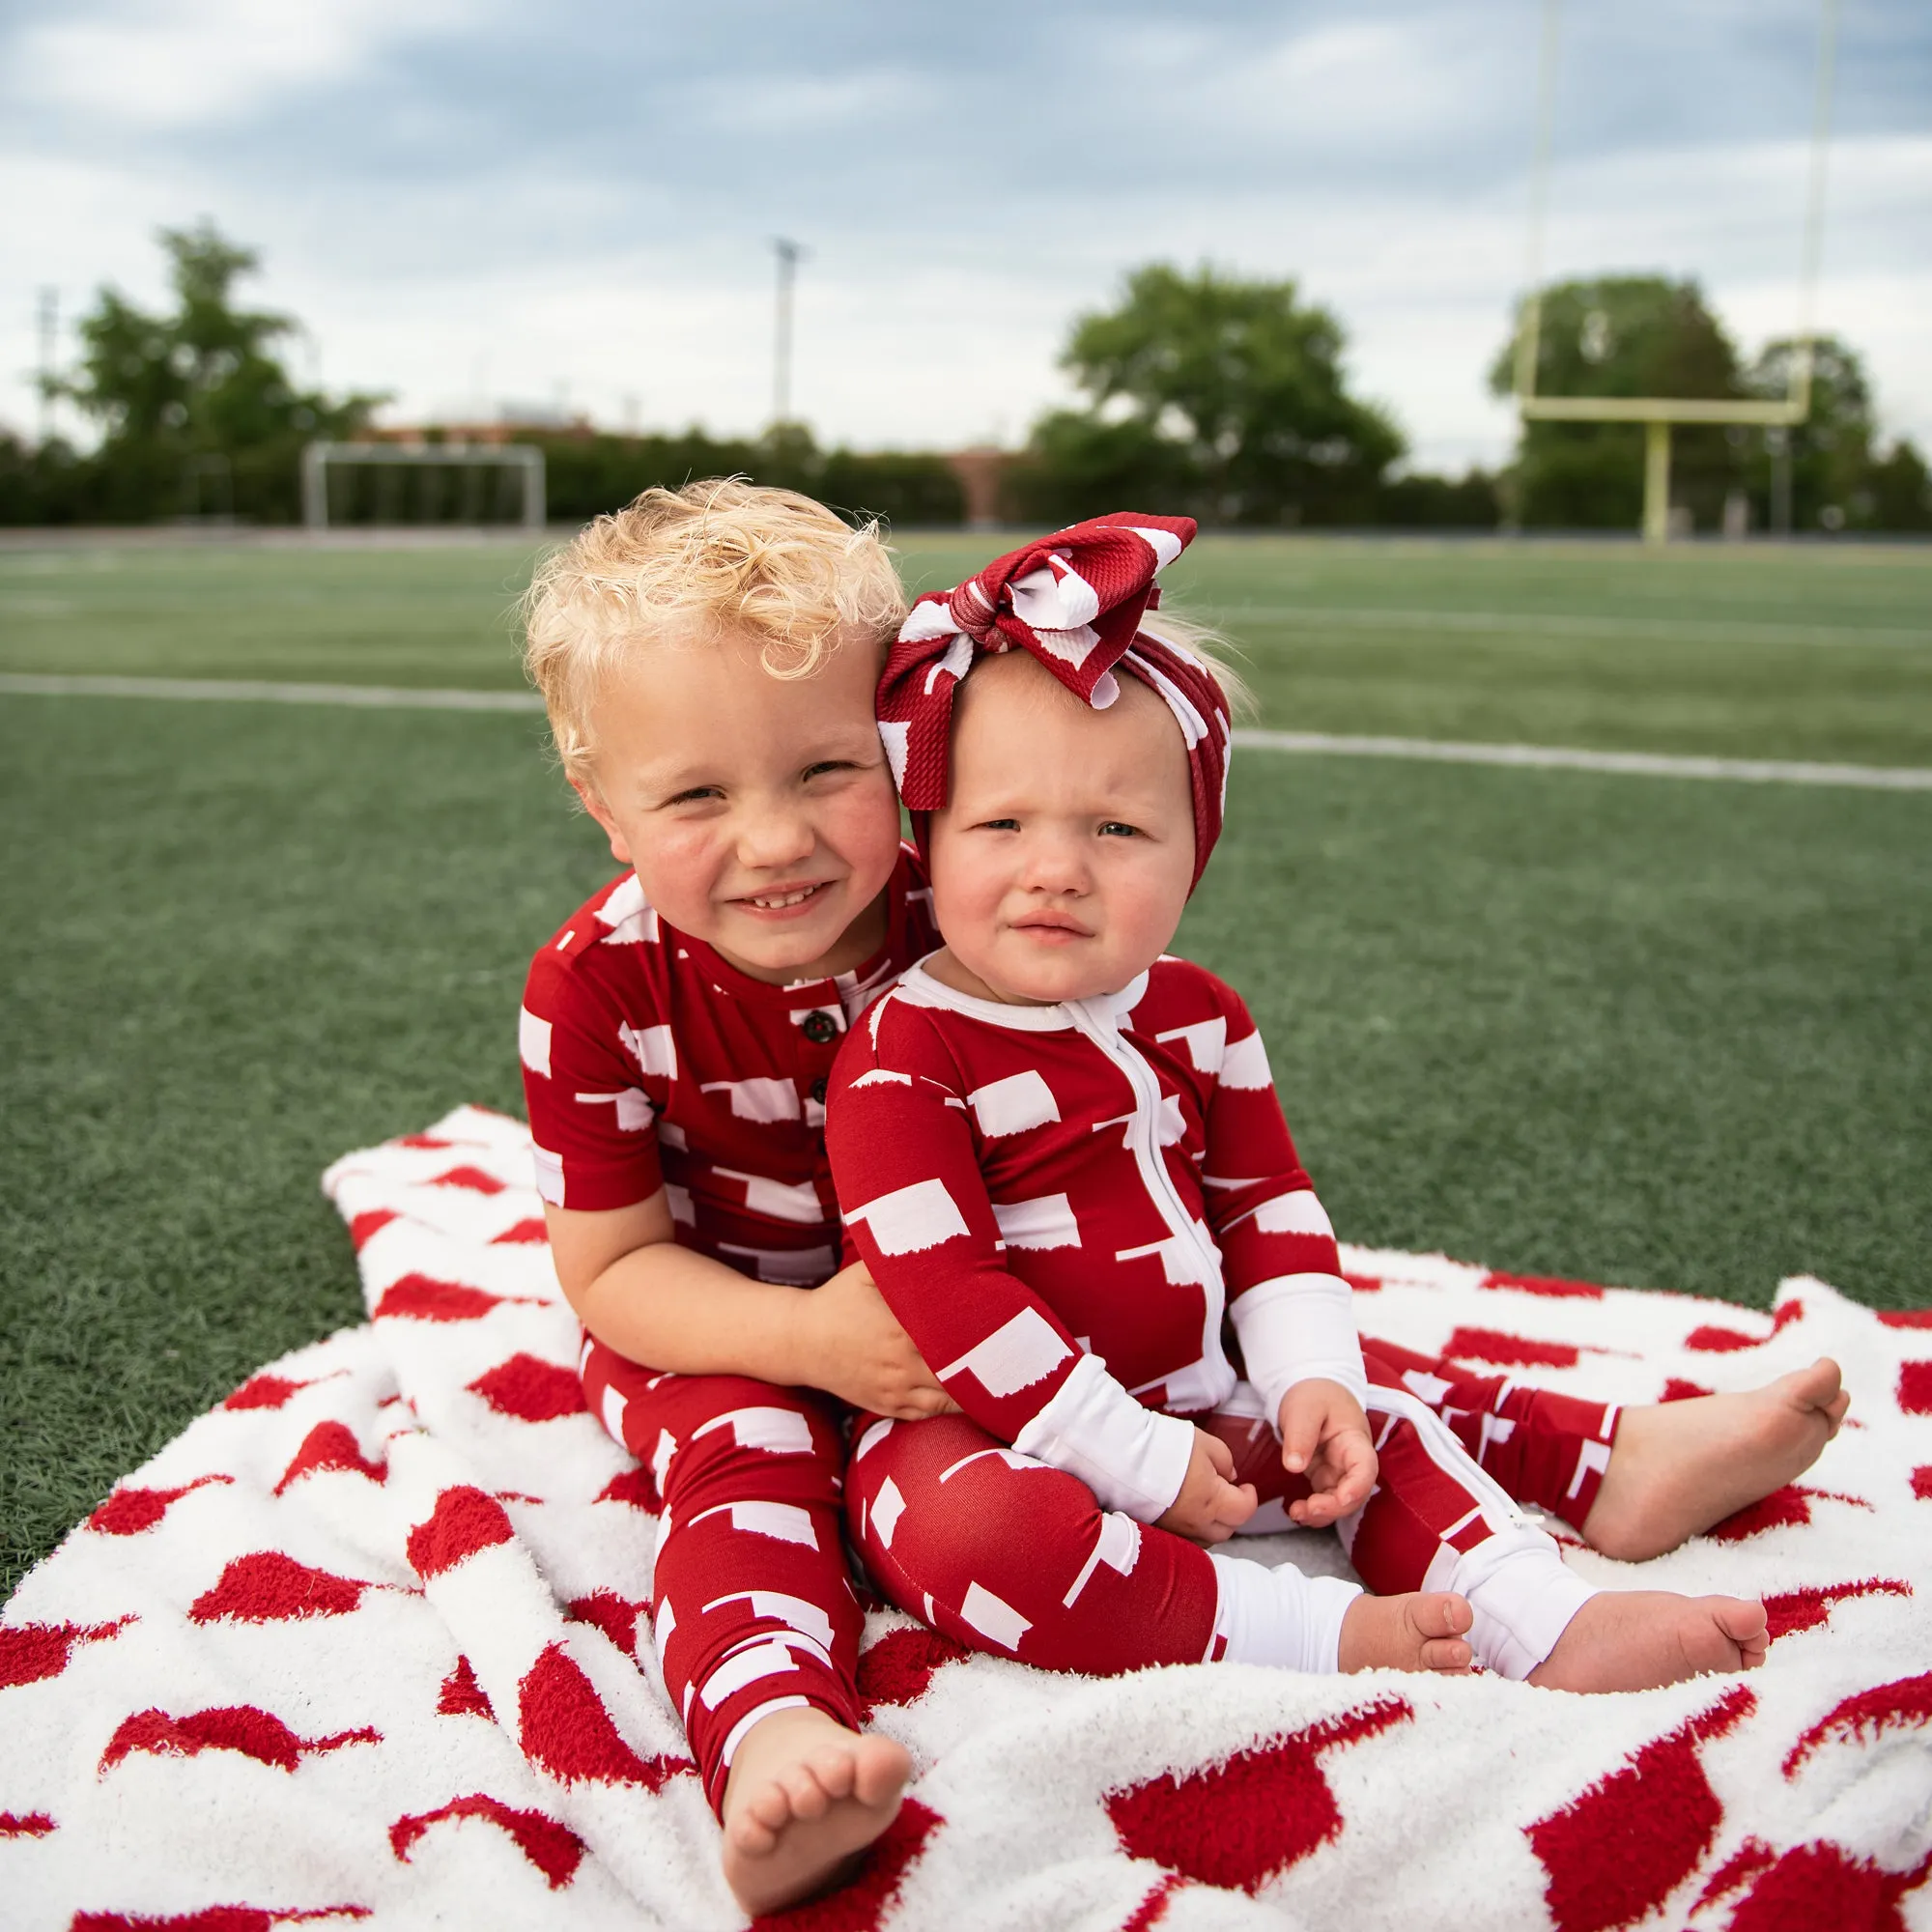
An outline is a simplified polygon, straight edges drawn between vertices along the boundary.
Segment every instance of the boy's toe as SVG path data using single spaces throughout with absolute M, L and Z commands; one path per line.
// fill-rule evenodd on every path
M 1741 1644 L 1765 1642 L 1768 1632 L 1768 1617 L 1761 1602 L 1736 1599 L 1719 1599 L 1717 1610 L 1717 1619 L 1720 1628 L 1735 1641 Z

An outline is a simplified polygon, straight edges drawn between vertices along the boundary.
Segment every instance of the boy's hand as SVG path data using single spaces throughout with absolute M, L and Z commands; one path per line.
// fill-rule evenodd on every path
M 857 1406 L 895 1419 L 912 1420 L 957 1410 L 881 1295 L 864 1263 L 854 1263 L 801 1298 L 800 1315 L 806 1372 L 800 1378 Z
M 1291 1473 L 1307 1475 L 1312 1494 L 1288 1506 L 1290 1518 L 1302 1526 L 1323 1527 L 1353 1512 L 1367 1500 L 1379 1465 L 1364 1412 L 1354 1397 L 1337 1383 L 1320 1378 L 1296 1383 L 1284 1395 L 1279 1414 L 1284 1467 Z
M 1224 1542 L 1254 1514 L 1258 1495 L 1253 1484 L 1233 1484 L 1234 1460 L 1231 1448 L 1217 1437 L 1196 1428 L 1188 1469 L 1175 1502 L 1157 1520 L 1157 1525 L 1207 1546 Z

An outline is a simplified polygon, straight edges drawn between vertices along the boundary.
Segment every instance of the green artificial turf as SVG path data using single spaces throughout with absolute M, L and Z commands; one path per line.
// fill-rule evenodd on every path
M 1902 765 L 1932 765 L 1932 547 L 1798 548 L 1701 546 L 1657 556 L 1633 546 L 1207 537 L 1169 573 L 1175 606 L 1218 624 L 1242 651 L 1268 724 L 1296 729 Z M 0 552 L 0 669 L 512 688 L 521 682 L 508 606 L 528 578 L 527 544 L 481 543 L 371 550 L 275 544 L 168 547 L 98 544 Z M 919 588 L 955 582 L 1002 538 L 912 535 L 900 543 L 907 579 Z
M 351 1250 L 316 1181 L 339 1152 L 425 1123 L 463 1099 L 521 1111 L 513 1015 L 528 952 L 611 867 L 542 756 L 538 720 L 509 716 L 0 696 L 0 780 L 7 810 L 0 1079 L 0 1589 L 156 1447 L 266 1359 L 360 1317 Z M 1459 1254 L 1508 1268 L 1683 1288 L 1762 1304 L 1780 1274 L 1810 1268 L 1874 1305 L 1926 1304 L 1932 1231 L 1932 796 L 1244 753 L 1236 762 L 1229 833 L 1179 942 L 1243 989 L 1263 1023 L 1302 1151 L 1345 1237 Z M 213 550 L 0 553 L 0 667 L 506 686 L 516 673 L 503 610 L 528 559 L 515 550 L 314 552 Z M 1799 623 L 1908 634 L 1921 618 L 1896 585 L 1932 581 L 1913 554 L 1756 558 L 1800 587 L 1753 586 L 1720 554 L 1662 561 L 1623 554 L 1225 543 L 1207 553 L 1225 600 L 1260 603 L 1266 570 L 1307 571 L 1329 610 L 1400 610 L 1427 596 L 1451 612 L 1633 617 L 1646 582 L 1672 623 Z M 1702 639 L 1681 654 L 1720 691 L 1725 736 L 1691 738 L 1682 683 L 1614 705 L 1592 682 L 1615 651 L 1528 656 L 1513 702 L 1577 718 L 1582 742 L 1929 762 L 1923 691 L 1867 673 L 1924 660 L 1918 645 L 1807 645 L 1793 663 L 1833 667 L 1896 740 L 1848 742 L 1812 685 L 1756 676 L 1754 647 Z M 1439 660 L 1441 687 L 1405 697 L 1385 657 L 1338 684 L 1345 717 L 1271 710 L 1270 723 L 1387 730 L 1400 704 L 1422 704 L 1431 734 L 1557 736 L 1555 729 L 1465 730 L 1453 721 L 1479 689 L 1467 632 L 1373 646 Z M 987 548 L 965 538 L 910 553 L 908 571 L 938 581 Z M 1260 619 L 1245 632 L 1266 683 Z
M 464 1099 L 522 1112 L 513 1021 L 529 952 L 612 867 L 542 761 L 536 719 L 34 698 L 0 701 L 0 769 L 9 829 L 0 1191 L 0 1505 L 8 1581 L 132 1467 L 264 1360 L 362 1316 L 351 1251 L 317 1179 L 343 1151 L 418 1127 Z

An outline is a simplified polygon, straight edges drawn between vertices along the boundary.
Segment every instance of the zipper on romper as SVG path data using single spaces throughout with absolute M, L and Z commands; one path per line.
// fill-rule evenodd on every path
M 1157 1076 L 1142 1055 L 1124 1039 L 1110 1006 L 1103 1020 L 1093 1010 L 1098 1002 L 1068 1002 L 1065 1009 L 1077 1028 L 1128 1078 L 1136 1101 L 1131 1125 L 1133 1152 L 1150 1195 L 1174 1236 L 1184 1242 L 1208 1270 L 1205 1285 L 1222 1301 L 1226 1297 L 1219 1250 L 1203 1234 L 1175 1188 L 1157 1140 L 1161 1094 Z

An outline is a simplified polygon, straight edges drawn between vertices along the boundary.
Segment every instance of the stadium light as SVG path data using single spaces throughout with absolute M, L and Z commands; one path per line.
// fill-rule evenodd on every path
M 43 448 L 51 440 L 54 434 L 59 326 L 59 294 L 56 288 L 49 286 L 41 288 L 38 307 L 40 423 L 39 441 Z
M 790 420 L 794 295 L 797 268 L 810 251 L 796 241 L 777 237 L 772 242 L 777 263 L 777 276 L 774 354 L 774 385 L 773 423 L 775 427 Z
M 1536 391 L 1543 297 L 1543 232 L 1547 201 L 1561 0 L 1544 0 L 1537 131 L 1530 198 L 1529 298 L 1517 348 L 1514 391 L 1520 421 L 1642 422 L 1646 431 L 1642 533 L 1647 543 L 1666 543 L 1669 533 L 1670 432 L 1673 424 L 1758 426 L 1786 432 L 1806 420 L 1810 412 L 1815 298 L 1822 250 L 1823 215 L 1838 5 L 1836 0 L 1821 0 L 1818 67 L 1805 215 L 1800 263 L 1798 326 L 1786 397 L 1783 401 L 1643 397 L 1540 396 Z

